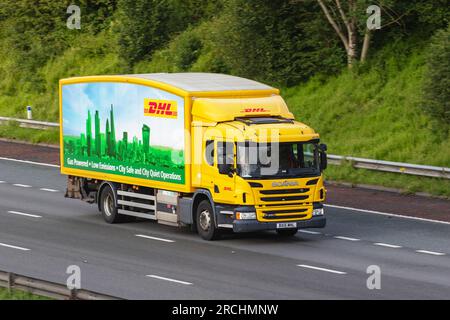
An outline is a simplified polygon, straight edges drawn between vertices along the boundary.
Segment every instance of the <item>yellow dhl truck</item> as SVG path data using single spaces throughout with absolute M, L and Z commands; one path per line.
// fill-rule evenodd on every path
M 322 172 L 327 166 L 326 145 L 320 143 L 318 134 L 305 124 L 296 121 L 277 89 L 255 81 L 228 75 L 204 73 L 160 73 L 128 75 L 76 77 L 60 80 L 60 148 L 61 173 L 68 176 L 66 196 L 97 204 L 106 222 L 115 223 L 138 218 L 155 220 L 160 223 L 177 226 L 189 226 L 205 240 L 217 239 L 225 228 L 238 233 L 265 230 L 274 230 L 284 236 L 294 235 L 300 228 L 323 228 L 326 222 L 323 207 L 325 195 Z

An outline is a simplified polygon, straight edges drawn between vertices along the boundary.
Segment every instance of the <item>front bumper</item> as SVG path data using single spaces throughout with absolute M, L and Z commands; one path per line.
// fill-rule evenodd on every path
M 272 230 L 277 230 L 277 222 L 260 222 L 256 220 L 234 220 L 232 226 L 233 224 L 233 231 L 237 233 L 253 232 L 257 231 Z M 297 229 L 310 228 L 321 228 L 325 227 L 326 223 L 326 216 L 315 216 L 308 220 L 290 221 L 288 222 L 297 222 Z

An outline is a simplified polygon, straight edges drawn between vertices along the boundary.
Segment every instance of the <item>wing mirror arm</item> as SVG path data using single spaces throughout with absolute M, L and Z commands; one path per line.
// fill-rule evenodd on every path
M 324 171 L 327 167 L 328 162 L 327 161 L 327 152 L 326 154 L 327 149 L 327 145 L 325 144 L 320 144 L 319 147 L 320 165 L 321 172 L 322 171 Z

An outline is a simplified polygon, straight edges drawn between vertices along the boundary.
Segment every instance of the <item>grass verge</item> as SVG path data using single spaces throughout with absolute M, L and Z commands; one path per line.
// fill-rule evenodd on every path
M 59 130 L 57 129 L 40 130 L 36 129 L 24 128 L 20 127 L 17 123 L 13 122 L 8 123 L 0 125 L 0 137 L 17 140 L 28 141 L 34 143 L 59 144 Z
M 328 144 L 328 149 L 330 154 L 427 165 L 450 167 L 450 128 L 436 122 L 423 112 L 421 97 L 424 66 L 423 52 L 417 49 L 406 57 L 392 58 L 381 61 L 380 65 L 376 64 L 364 71 L 344 71 L 339 75 L 324 79 L 316 78 L 311 80 L 306 84 L 284 90 L 283 94 L 288 105 L 298 120 L 308 124 L 319 133 L 323 142 Z
M 32 294 L 27 292 L 16 290 L 11 290 L 11 293 L 8 289 L 2 288 L 0 288 L 0 300 L 50 300 L 52 299 Z

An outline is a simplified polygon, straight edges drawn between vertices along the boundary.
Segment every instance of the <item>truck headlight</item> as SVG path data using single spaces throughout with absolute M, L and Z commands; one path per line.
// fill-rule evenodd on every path
M 256 219 L 256 212 L 236 212 L 236 219 L 239 220 L 243 220 Z
M 324 215 L 324 209 L 322 208 L 317 208 L 319 209 L 314 209 L 312 213 L 312 216 L 320 216 Z

